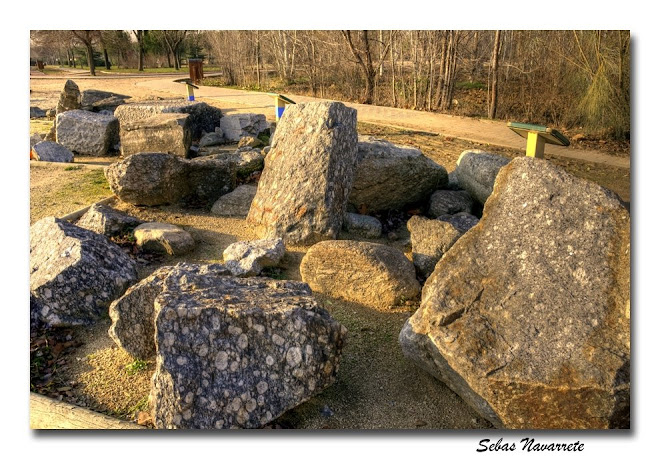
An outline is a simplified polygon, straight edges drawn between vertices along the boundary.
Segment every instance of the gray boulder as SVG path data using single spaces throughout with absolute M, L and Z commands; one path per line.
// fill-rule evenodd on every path
M 80 110 L 70 110 L 57 115 L 55 123 L 57 142 L 63 145 L 75 153 L 96 156 L 102 156 L 107 155 L 114 150 L 119 141 L 119 126 L 118 121 L 114 116 Z
M 452 225 L 458 230 L 462 233 L 465 233 L 479 222 L 479 218 L 473 215 L 466 212 L 460 212 L 456 214 L 448 214 L 439 216 L 438 220 L 450 223 Z
M 30 136 L 30 148 L 32 149 L 34 146 L 35 145 L 43 140 L 42 135 L 38 133 L 35 133 Z
M 272 149 L 265 160 L 265 166 L 247 220 L 255 229 L 258 237 L 268 239 L 282 237 L 287 244 L 311 244 L 319 240 L 336 238 L 342 224 L 349 194 L 352 186 L 357 150 L 357 111 L 338 102 L 321 102 L 292 105 L 284 112 L 272 141 Z
M 199 161 L 208 160 L 217 160 L 230 161 L 234 163 L 236 168 L 236 174 L 238 178 L 244 179 L 250 176 L 254 172 L 262 170 L 265 162 L 263 156 L 258 149 L 253 149 L 248 147 L 248 148 L 231 152 L 223 151 L 225 152 L 204 155 L 194 159 Z
M 364 136 L 360 136 L 358 144 L 358 161 L 353 184 L 349 199 L 350 206 L 361 212 L 375 213 L 391 210 L 399 210 L 410 204 L 427 200 L 433 191 L 446 186 L 447 182 L 447 173 L 444 168 L 423 155 L 421 151 L 413 147 L 399 146 L 386 141 Z
M 222 117 L 221 110 L 199 101 L 187 101 L 179 99 L 171 99 L 167 100 L 150 101 L 135 103 L 127 103 L 119 106 L 115 111 L 115 115 L 122 126 L 126 124 L 146 119 L 161 113 L 182 113 L 190 115 L 190 122 L 192 139 L 197 140 L 201 138 L 204 132 L 214 132 L 215 128 L 220 125 L 220 121 Z
M 616 195 L 591 182 L 577 178 L 543 160 L 523 157 L 514 159 L 499 172 L 491 197 L 486 202 L 481 222 L 459 239 L 440 261 L 424 287 L 420 309 L 404 324 L 399 339 L 405 356 L 442 381 L 496 427 L 512 429 L 597 429 L 629 427 L 630 398 L 630 215 Z
M 225 138 L 230 142 L 239 142 L 242 137 L 249 136 L 255 137 L 264 132 L 269 132 L 270 126 L 266 119 L 265 115 L 248 113 L 239 113 L 224 116 L 220 121 L 220 128 Z
M 202 158 L 202 161 L 190 160 L 185 162 L 185 175 L 184 179 L 188 186 L 187 194 L 184 196 L 184 200 L 193 203 L 199 203 L 202 205 L 210 205 L 215 202 L 222 196 L 232 191 L 236 188 L 237 173 L 237 163 L 229 159 Z
M 42 109 L 38 107 L 34 106 L 30 106 L 30 117 L 31 119 L 36 118 L 41 118 L 46 117 L 46 112 Z
M 345 215 L 343 225 L 344 230 L 350 233 L 361 237 L 373 239 L 381 237 L 382 231 L 382 225 L 378 219 L 371 216 L 352 213 L 347 212 Z
M 139 225 L 143 223 L 143 221 L 120 211 L 114 209 L 106 205 L 94 203 L 80 218 L 76 223 L 77 226 L 109 237 L 120 236 L 130 234 Z
M 322 241 L 312 246 L 301 260 L 300 271 L 303 281 L 310 284 L 311 290 L 367 305 L 387 308 L 401 305 L 404 301 L 416 298 L 420 291 L 420 285 L 416 278 L 414 265 L 396 248 L 374 243 L 343 240 L 336 241 Z
M 285 253 L 285 246 L 282 239 L 272 239 L 270 240 L 240 241 L 228 246 L 223 253 L 223 257 L 225 265 L 231 272 L 234 276 L 243 277 L 258 276 L 264 268 L 277 266 Z
M 38 161 L 61 162 L 74 162 L 74 155 L 68 148 L 56 142 L 45 140 L 47 141 L 41 141 L 32 146 L 32 158 Z
M 81 109 L 95 112 L 108 111 L 113 112 L 120 105 L 126 103 L 126 100 L 132 98 L 129 96 L 123 95 L 106 91 L 95 90 L 91 89 L 92 90 L 84 90 L 81 95 Z
M 66 80 L 63 90 L 60 94 L 60 98 L 56 107 L 56 115 L 71 110 L 77 110 L 81 108 L 81 94 L 79 88 L 76 83 L 71 80 Z
M 102 316 L 111 302 L 122 294 L 137 278 L 136 263 L 116 245 L 103 236 L 76 226 L 68 222 L 47 216 L 30 226 L 30 319 L 31 327 L 44 326 L 66 326 L 90 324 Z
M 479 150 L 468 150 L 461 153 L 455 170 L 458 182 L 461 188 L 469 192 L 474 199 L 482 204 L 484 204 L 492 192 L 494 183 L 498 173 L 501 168 L 510 162 L 510 159 L 494 154 L 489 153 Z
M 159 152 L 172 154 L 186 158 L 190 157 L 190 148 L 192 141 L 192 133 L 190 119 L 190 115 L 181 113 L 161 113 L 147 118 L 131 122 L 122 123 L 120 131 L 121 153 L 123 157 L 142 152 Z
M 220 145 L 225 144 L 226 140 L 220 128 L 216 128 L 214 132 L 207 133 L 202 136 L 199 142 L 199 147 L 202 148 Z
M 418 216 L 413 216 L 408 220 L 407 225 L 411 238 L 413 263 L 423 278 L 428 278 L 434 270 L 437 263 L 456 241 L 464 234 L 451 224 L 440 220 L 431 220 Z
M 165 223 L 151 222 L 141 224 L 134 229 L 133 234 L 135 238 L 137 247 L 146 252 L 159 253 L 174 256 L 182 255 L 193 250 L 195 246 L 195 242 L 190 233 L 175 225 Z
M 472 212 L 473 202 L 472 198 L 468 192 L 462 190 L 458 191 L 450 190 L 438 190 L 431 195 L 428 212 L 429 217 L 437 218 L 442 215 L 464 212 L 468 213 Z
M 211 209 L 211 214 L 227 217 L 246 217 L 249 211 L 253 199 L 256 194 L 257 187 L 253 185 L 241 185 L 231 192 L 220 197 L 213 205 Z

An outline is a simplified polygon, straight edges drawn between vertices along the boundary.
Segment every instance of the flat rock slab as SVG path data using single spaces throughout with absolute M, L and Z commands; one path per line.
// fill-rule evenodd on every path
M 481 221 L 456 242 L 440 261 L 424 287 L 420 309 L 406 322 L 399 338 L 404 354 L 424 369 L 444 382 L 484 417 L 498 427 L 518 429 L 602 429 L 629 426 L 630 351 L 630 215 L 616 195 L 591 182 L 577 178 L 543 160 L 531 158 L 516 158 L 499 172 L 492 194 L 486 203 Z
M 413 263 L 423 278 L 428 278 L 434 270 L 437 263 L 451 247 L 463 234 L 450 223 L 438 220 L 431 220 L 418 216 L 412 216 L 407 223 L 407 227 L 410 232 L 411 238 Z
M 30 226 L 30 312 L 31 326 L 66 326 L 91 324 L 107 311 L 108 305 L 137 280 L 136 263 L 118 247 L 104 236 L 78 227 L 68 222 L 47 216 Z
M 458 183 L 461 188 L 469 192 L 472 197 L 481 204 L 484 204 L 492 192 L 494 183 L 498 173 L 501 168 L 510 162 L 510 159 L 480 150 L 468 150 L 461 153 L 455 171 Z
M 416 298 L 420 291 L 420 285 L 416 278 L 414 265 L 396 248 L 374 243 L 342 240 L 340 241 L 323 241 L 311 247 L 301 261 L 300 270 L 303 281 L 308 283 L 312 290 L 370 306 L 393 307 L 398 306 L 407 300 Z
M 249 211 L 253 199 L 256 194 L 257 187 L 253 185 L 240 185 L 235 190 L 220 197 L 213 205 L 211 209 L 211 214 L 228 217 L 246 217 Z
M 396 145 L 386 141 L 366 136 L 360 136 L 358 144 L 358 161 L 354 180 L 349 200 L 351 206 L 362 213 L 375 213 L 402 209 L 410 204 L 426 201 L 433 191 L 443 188 L 447 185 L 447 173 L 445 168 L 423 155 L 421 151 L 412 147 Z
M 283 240 L 278 238 L 269 240 L 241 241 L 232 244 L 227 247 L 223 253 L 223 257 L 226 267 L 231 271 L 234 276 L 245 277 L 255 276 L 259 275 L 264 268 L 277 266 L 284 255 L 286 250 Z
M 124 104 L 126 100 L 132 98 L 129 96 L 123 95 L 111 92 L 91 89 L 82 91 L 81 96 L 81 109 L 95 112 L 99 112 L 105 110 L 114 111 L 117 106 Z
M 352 186 L 357 150 L 357 111 L 338 102 L 321 102 L 304 104 L 290 105 L 281 118 L 271 144 L 271 151 L 266 157 L 264 170 L 259 181 L 257 192 L 247 218 L 248 223 L 254 226 L 257 236 L 264 239 L 283 238 L 287 244 L 312 244 L 320 240 L 336 238 L 342 224 L 349 194 Z
M 120 134 L 121 144 L 121 153 L 123 157 L 142 152 L 157 152 L 168 153 L 186 158 L 190 156 L 190 148 L 192 140 L 192 132 L 189 114 L 179 113 L 160 113 L 147 118 L 121 124 Z
M 371 239 L 375 239 L 380 237 L 382 233 L 382 225 L 377 218 L 367 215 L 363 215 L 347 212 L 344 218 L 343 228 L 348 232 L 357 236 Z
M 133 233 L 136 240 L 136 245 L 142 250 L 146 252 L 160 253 L 170 255 L 181 255 L 189 252 L 193 250 L 195 246 L 195 242 L 190 233 L 175 225 L 163 223 L 155 223 L 144 223 L 136 227 Z
M 68 148 L 56 142 L 50 141 L 40 141 L 34 145 L 31 150 L 32 154 L 31 155 L 33 159 L 38 161 L 59 162 L 64 162 L 66 163 L 74 161 L 74 155 Z
M 105 156 L 111 153 L 119 142 L 119 123 L 115 116 L 81 110 L 70 110 L 57 115 L 55 125 L 57 142 L 63 145 L 75 153 L 94 156 Z
M 77 226 L 110 237 L 126 235 L 131 233 L 138 226 L 144 222 L 123 212 L 114 209 L 106 205 L 94 203 L 81 217 L 76 223 Z

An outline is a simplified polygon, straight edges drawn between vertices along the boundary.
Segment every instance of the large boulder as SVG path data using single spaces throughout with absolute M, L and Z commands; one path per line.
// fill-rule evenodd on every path
M 66 326 L 90 324 L 103 315 L 111 302 L 122 294 L 137 278 L 136 263 L 116 245 L 103 236 L 53 217 L 46 217 L 33 224 L 30 228 L 30 309 L 31 327 L 40 326 Z
M 187 101 L 179 99 L 170 99 L 166 100 L 149 101 L 134 103 L 128 103 L 118 106 L 114 113 L 122 126 L 126 124 L 146 119 L 161 113 L 185 113 L 190 115 L 190 122 L 192 139 L 197 140 L 201 138 L 204 132 L 214 132 L 215 128 L 220 125 L 222 114 L 221 110 L 199 101 Z
M 410 204 L 425 201 L 435 190 L 446 187 L 447 181 L 447 174 L 446 169 L 423 155 L 421 151 L 412 147 L 395 145 L 389 142 L 365 136 L 360 136 L 358 144 L 358 161 L 352 189 L 349 198 L 350 205 L 361 212 L 377 213 L 389 210 L 399 210 Z
M 116 146 L 119 142 L 119 124 L 115 116 L 81 110 L 70 110 L 57 115 L 55 123 L 57 142 L 63 145 L 75 153 L 96 156 L 104 156 L 115 150 Z
M 172 154 L 186 158 L 190 156 L 190 148 L 192 140 L 192 133 L 190 119 L 190 115 L 182 113 L 160 113 L 147 118 L 121 124 L 120 134 L 121 146 L 121 153 L 123 157 L 142 152 L 160 152 Z
M 287 244 L 311 244 L 320 240 L 336 238 L 342 224 L 349 194 L 353 181 L 357 149 L 357 111 L 338 102 L 321 102 L 292 105 L 284 112 L 272 141 L 272 148 L 265 160 L 265 166 L 247 220 L 255 229 L 258 237 L 268 239 L 282 237 Z
M 31 150 L 32 154 L 31 153 L 32 158 L 39 161 L 60 162 L 74 162 L 74 155 L 68 148 L 56 142 L 45 140 L 47 141 L 41 141 L 32 146 Z
M 458 183 L 461 188 L 469 192 L 474 199 L 482 204 L 484 204 L 492 192 L 494 183 L 498 173 L 501 168 L 510 162 L 510 159 L 494 154 L 489 153 L 479 150 L 468 150 L 461 153 L 455 171 Z
M 300 270 L 303 281 L 308 283 L 313 290 L 322 293 L 371 306 L 392 307 L 399 306 L 407 300 L 416 298 L 420 291 L 420 285 L 416 278 L 414 265 L 396 248 L 374 243 L 344 240 L 320 242 L 311 247 L 301 261 Z
M 81 108 L 81 94 L 79 88 L 75 82 L 71 80 L 67 80 L 59 98 L 56 109 L 56 115 L 71 110 L 77 110 Z
M 444 382 L 484 417 L 498 427 L 522 429 L 599 429 L 629 426 L 630 350 L 630 216 L 617 196 L 593 183 L 575 177 L 543 160 L 517 157 L 500 171 L 480 223 L 469 231 L 445 254 L 424 286 L 421 307 L 404 325 L 399 338 L 404 354 L 424 369 Z
M 247 136 L 256 137 L 260 134 L 270 132 L 270 126 L 266 119 L 265 115 L 249 113 L 239 113 L 224 116 L 220 121 L 220 128 L 226 140 L 230 142 L 239 142 L 241 138 Z
M 165 223 L 153 222 L 148 223 L 144 223 L 136 227 L 133 232 L 137 247 L 146 252 L 157 253 L 173 256 L 181 255 L 189 252 L 193 250 L 195 246 L 195 242 L 190 233 L 175 225 Z
M 410 232 L 411 239 L 413 263 L 423 278 L 429 277 L 435 268 L 437 263 L 451 247 L 463 234 L 450 223 L 438 220 L 432 220 L 419 216 L 412 216 L 407 223 L 407 227 Z
M 257 187 L 253 185 L 240 185 L 234 190 L 220 197 L 213 205 L 211 209 L 211 214 L 228 217 L 247 217 L 253 199 L 256 194 Z
M 245 277 L 255 276 L 259 275 L 264 268 L 277 266 L 284 255 L 286 250 L 282 239 L 241 241 L 231 244 L 224 250 L 223 255 L 225 266 L 231 271 L 234 276 Z
M 81 95 L 81 109 L 96 112 L 105 111 L 103 110 L 113 111 L 120 105 L 124 104 L 126 100 L 132 98 L 129 96 L 123 95 L 106 91 L 90 89 L 91 90 L 84 90 Z
M 227 160 L 213 160 L 195 161 L 164 153 L 139 153 L 112 164 L 105 169 L 105 175 L 114 194 L 123 201 L 138 205 L 146 205 L 150 206 L 183 202 L 198 204 L 213 203 L 221 196 L 233 190 L 236 185 L 235 163 Z
M 139 219 L 105 205 L 94 203 L 80 218 L 76 223 L 77 226 L 109 237 L 130 235 L 135 228 L 144 222 Z

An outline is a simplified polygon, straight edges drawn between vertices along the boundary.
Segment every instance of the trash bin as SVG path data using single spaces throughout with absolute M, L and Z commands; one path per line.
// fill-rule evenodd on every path
M 204 77 L 203 72 L 203 59 L 188 59 L 189 71 L 190 79 L 193 84 L 199 84 Z

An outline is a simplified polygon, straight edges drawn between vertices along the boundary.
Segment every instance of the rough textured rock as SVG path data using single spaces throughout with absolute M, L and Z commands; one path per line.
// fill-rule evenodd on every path
M 119 126 L 118 121 L 114 116 L 80 110 L 70 110 L 63 113 L 58 114 L 55 122 L 57 142 L 63 145 L 75 153 L 96 156 L 102 156 L 107 155 L 114 150 L 119 141 Z
M 479 222 L 479 218 L 471 214 L 465 212 L 461 212 L 456 214 L 452 214 L 442 215 L 438 217 L 438 220 L 450 223 L 458 230 L 463 233 L 466 232 L 474 226 Z
M 248 135 L 248 136 L 241 137 L 238 143 L 238 148 L 248 147 L 249 148 L 258 148 L 262 146 L 263 146 L 263 142 L 258 138 L 257 137 L 252 135 Z
M 221 196 L 233 190 L 236 184 L 235 162 L 224 160 L 206 160 L 202 161 L 188 160 L 165 153 L 139 153 L 112 164 L 105 169 L 105 175 L 114 194 L 123 201 L 138 205 L 158 205 L 175 203 L 182 201 L 196 204 L 213 203 Z
M 38 133 L 35 133 L 30 136 L 30 148 L 32 149 L 34 146 L 35 145 L 43 140 L 42 136 Z
M 444 168 L 423 155 L 421 151 L 413 147 L 399 146 L 386 141 L 360 135 L 358 145 L 358 161 L 352 189 L 349 198 L 350 205 L 358 210 L 373 213 L 404 208 L 406 205 L 427 200 L 433 191 L 445 187 L 447 183 L 447 173 Z
M 141 153 L 132 155 L 105 168 L 105 175 L 112 191 L 122 201 L 137 205 L 157 205 L 175 203 L 186 195 L 188 188 L 185 178 L 186 161 L 178 157 L 164 153 Z
M 215 146 L 225 144 L 226 140 L 220 128 L 216 128 L 214 132 L 207 133 L 202 136 L 199 142 L 199 147 L 201 148 Z
M 114 209 L 106 205 L 100 204 L 93 204 L 86 213 L 82 215 L 76 223 L 77 226 L 110 237 L 131 234 L 136 227 L 144 222 L 123 212 Z
M 222 117 L 221 110 L 199 101 L 187 101 L 179 99 L 170 99 L 168 100 L 149 101 L 136 103 L 127 103 L 118 107 L 115 111 L 115 116 L 118 118 L 121 125 L 145 119 L 161 113 L 186 113 L 190 115 L 190 122 L 192 139 L 197 140 L 201 138 L 204 132 L 214 132 L 215 128 L 220 125 L 220 121 Z
M 33 224 L 30 228 L 30 326 L 63 326 L 91 324 L 106 311 L 109 304 L 123 293 L 127 287 L 137 280 L 136 263 L 118 247 L 103 236 L 78 227 L 68 222 L 51 217 L 46 217 Z
M 111 306 L 112 327 L 110 333 L 118 344 L 134 355 L 147 357 L 156 349 L 156 369 L 151 388 L 152 417 L 157 428 L 205 429 L 218 428 L 257 428 L 273 420 L 286 411 L 314 396 L 333 382 L 337 371 L 346 330 L 323 309 L 317 306 L 308 286 L 300 282 L 271 280 L 262 278 L 236 278 L 229 275 L 222 265 L 198 265 L 180 264 L 173 268 L 162 269 L 130 290 Z
M 473 201 L 469 193 L 465 191 L 443 190 L 438 190 L 431 195 L 428 212 L 429 217 L 437 218 L 442 215 L 464 212 L 472 213 Z
M 139 359 L 151 359 L 155 354 L 154 302 L 157 296 L 165 290 L 164 280 L 172 271 L 174 267 L 166 266 L 158 269 L 152 274 L 128 289 L 123 296 L 112 302 L 109 309 L 109 315 L 112 321 L 109 333 L 114 342 L 132 356 Z M 185 273 L 212 277 L 232 274 L 221 264 L 200 265 L 184 263 L 178 263 L 175 268 L 178 274 Z
M 211 213 L 216 215 L 228 217 L 246 217 L 249 211 L 253 199 L 256 194 L 257 187 L 253 185 L 241 185 L 231 192 L 220 197 L 213 205 L 211 209 Z
M 352 213 L 347 212 L 344 217 L 343 228 L 348 232 L 355 235 L 366 238 L 379 238 L 382 233 L 382 225 L 378 219 L 371 216 Z
M 71 80 L 67 80 L 61 93 L 56 109 L 56 115 L 71 110 L 76 110 L 81 108 L 81 94 L 79 88 L 76 83 Z
M 302 260 L 300 270 L 303 281 L 308 283 L 313 290 L 367 305 L 387 307 L 399 306 L 403 301 L 414 298 L 420 293 L 420 286 L 415 275 L 415 268 L 402 252 L 393 247 L 367 242 L 341 240 L 339 241 L 323 241 L 311 247 Z
M 106 110 L 113 112 L 120 105 L 124 104 L 126 100 L 131 98 L 130 96 L 104 91 L 89 89 L 91 90 L 84 90 L 81 95 L 81 109 L 96 112 L 100 112 Z
M 270 126 L 266 119 L 265 115 L 248 113 L 238 113 L 224 116 L 220 121 L 220 127 L 225 138 L 231 142 L 239 142 L 243 136 L 257 136 L 262 133 L 269 132 Z
M 546 161 L 532 158 L 516 158 L 498 174 L 493 193 L 486 203 L 481 222 L 462 237 L 440 261 L 424 286 L 421 307 L 406 323 L 399 338 L 404 354 L 445 383 L 495 426 L 528 429 L 598 429 L 629 426 L 630 345 L 630 216 L 616 195 L 591 182 L 576 178 Z
M 30 118 L 41 118 L 46 117 L 46 112 L 42 109 L 38 107 L 34 106 L 30 106 Z
M 285 253 L 285 246 L 282 239 L 272 239 L 270 240 L 240 241 L 229 245 L 223 253 L 224 262 L 226 267 L 231 271 L 234 276 L 245 277 L 255 276 L 259 275 L 264 268 L 269 267 L 277 266 Z
M 192 132 L 190 120 L 190 115 L 181 113 L 161 113 L 151 117 L 131 122 L 122 123 L 120 131 L 121 147 L 121 153 L 123 157 L 142 152 L 159 152 L 172 154 L 186 158 L 190 156 L 190 148 L 192 140 Z
M 281 119 L 271 145 L 272 149 L 265 159 L 265 167 L 258 184 L 258 188 L 247 218 L 248 223 L 254 225 L 258 237 L 267 239 L 282 237 L 286 243 L 310 244 L 320 240 L 336 238 L 343 222 L 348 196 L 352 186 L 357 150 L 357 111 L 338 102 L 322 102 L 288 106 Z
M 45 140 L 47 141 L 40 141 L 32 147 L 32 158 L 39 161 L 60 162 L 74 162 L 74 155 L 68 148 L 56 142 Z
M 254 172 L 262 170 L 264 167 L 264 158 L 258 149 L 253 149 L 249 148 L 244 150 L 238 150 L 231 152 L 226 151 L 219 153 L 207 154 L 194 159 L 201 161 L 213 159 L 216 160 L 228 160 L 235 163 L 237 178 L 245 178 Z
M 499 170 L 505 165 L 509 163 L 510 159 L 497 155 L 478 150 L 468 150 L 461 153 L 455 170 L 458 182 L 461 188 L 469 192 L 474 199 L 482 204 L 484 204 L 492 192 L 494 183 Z
M 137 246 L 145 252 L 161 253 L 169 255 L 181 255 L 189 252 L 193 250 L 195 246 L 195 242 L 190 233 L 175 225 L 163 223 L 152 222 L 150 223 L 144 223 L 136 227 L 133 233 L 135 237 Z
M 412 216 L 407 223 L 407 227 L 410 232 L 411 238 L 413 263 L 421 275 L 425 278 L 429 277 L 435 268 L 436 264 L 463 233 L 457 229 L 450 223 L 438 220 L 431 220 L 418 216 Z

